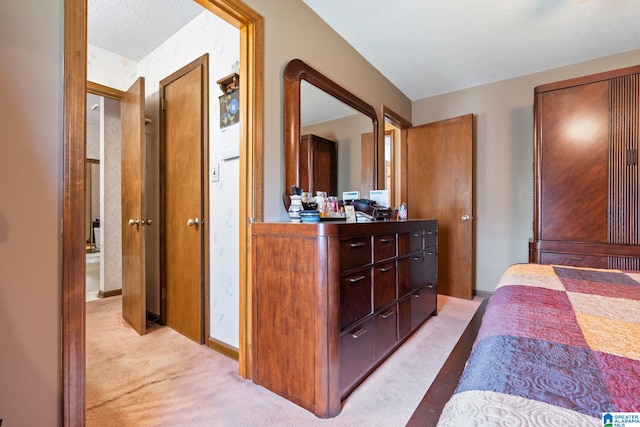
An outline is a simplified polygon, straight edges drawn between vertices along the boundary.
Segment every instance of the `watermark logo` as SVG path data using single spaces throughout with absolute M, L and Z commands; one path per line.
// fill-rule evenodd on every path
M 602 423 L 603 427 L 640 427 L 640 412 L 606 412 L 602 414 Z

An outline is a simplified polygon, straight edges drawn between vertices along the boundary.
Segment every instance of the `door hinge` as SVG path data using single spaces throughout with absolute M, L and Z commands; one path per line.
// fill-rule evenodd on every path
M 165 98 L 161 98 L 161 110 L 164 111 L 165 109 Z

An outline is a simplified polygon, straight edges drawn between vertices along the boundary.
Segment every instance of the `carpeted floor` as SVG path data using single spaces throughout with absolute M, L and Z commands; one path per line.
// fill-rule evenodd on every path
M 480 304 L 481 298 L 470 301 L 438 295 L 439 315 L 431 318 L 344 401 L 341 413 L 333 419 L 323 420 L 275 394 L 240 377 L 237 372 L 237 362 L 206 347 L 198 345 L 167 327 L 152 326 L 146 336 L 140 336 L 121 319 L 121 296 L 87 303 L 87 360 L 86 365 L 87 399 L 86 426 L 305 426 L 402 426 L 406 424 Z

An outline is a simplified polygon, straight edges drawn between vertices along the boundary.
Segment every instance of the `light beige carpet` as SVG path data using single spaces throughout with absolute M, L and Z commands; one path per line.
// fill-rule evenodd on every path
M 336 418 L 323 420 L 268 390 L 240 377 L 237 372 L 237 362 L 204 346 L 200 346 L 167 327 L 153 326 L 145 336 L 140 336 L 121 319 L 121 297 L 115 297 L 87 303 L 87 374 L 87 405 L 86 418 L 88 426 L 365 426 L 404 426 L 411 416 L 480 304 L 481 298 L 471 301 L 443 296 L 438 296 L 439 315 L 431 318 L 344 401 L 341 413 Z

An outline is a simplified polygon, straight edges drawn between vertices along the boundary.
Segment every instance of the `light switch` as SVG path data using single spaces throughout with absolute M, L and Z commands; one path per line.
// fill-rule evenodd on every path
M 219 166 L 220 165 L 216 164 L 212 166 L 210 170 L 211 176 L 211 182 L 218 182 L 219 180 Z

